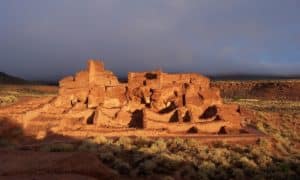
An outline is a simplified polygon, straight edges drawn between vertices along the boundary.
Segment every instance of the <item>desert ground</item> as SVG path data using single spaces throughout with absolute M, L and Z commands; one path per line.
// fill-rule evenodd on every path
M 234 142 L 227 140 L 208 141 L 204 138 L 182 137 L 161 137 L 151 138 L 142 136 L 128 137 L 105 137 L 100 134 L 89 137 L 79 138 L 64 136 L 57 134 L 45 134 L 41 133 L 36 136 L 29 136 L 20 125 L 9 119 L 29 109 L 37 108 L 42 103 L 57 95 L 58 87 L 54 86 L 34 85 L 0 85 L 0 179 L 111 179 L 300 179 L 300 80 L 261 80 L 259 81 L 214 81 L 210 84 L 221 89 L 221 94 L 226 104 L 234 103 L 240 105 L 240 111 L 245 118 L 242 123 L 265 134 L 254 142 L 247 142 L 242 136 L 236 138 Z

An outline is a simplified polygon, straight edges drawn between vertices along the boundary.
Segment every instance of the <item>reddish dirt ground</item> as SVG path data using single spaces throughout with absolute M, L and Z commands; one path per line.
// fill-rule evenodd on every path
M 78 152 L 70 153 L 66 153 L 62 152 L 58 153 L 52 152 L 53 153 L 45 152 L 21 151 L 0 150 L 0 163 L 0 179 L 56 179 L 93 179 L 97 178 L 106 179 L 114 179 L 116 176 L 111 170 L 102 164 L 99 160 L 96 155 L 89 153 L 82 153 Z

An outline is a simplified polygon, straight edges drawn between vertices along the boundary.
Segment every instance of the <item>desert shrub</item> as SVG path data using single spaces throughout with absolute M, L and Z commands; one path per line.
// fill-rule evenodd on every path
M 97 144 L 94 143 L 93 140 L 89 139 L 85 139 L 87 140 L 83 140 L 81 144 L 78 148 L 79 151 L 83 151 L 96 152 L 98 150 L 97 146 L 98 148 Z
M 208 159 L 214 163 L 214 164 L 223 166 L 224 167 L 229 167 L 230 165 L 229 161 L 228 163 L 228 158 L 230 155 L 230 151 L 224 148 L 219 148 L 211 150 L 208 154 Z
M 1 138 L 0 136 L 0 147 L 8 147 L 13 143 L 7 139 Z
M 241 157 L 243 158 L 240 158 L 239 162 L 241 165 L 241 167 L 254 169 L 257 168 L 257 164 L 252 160 L 251 160 L 246 157 Z
M 116 146 L 115 144 L 110 144 L 112 145 L 105 145 L 107 150 L 108 148 L 110 152 L 111 152 L 116 156 L 121 156 L 123 152 L 124 153 L 126 154 L 128 152 L 126 151 L 120 146 Z
M 160 179 L 164 180 L 173 180 L 175 179 L 171 176 L 165 176 Z
M 143 136 L 139 137 L 138 137 L 134 139 L 133 144 L 139 148 L 144 147 L 149 147 L 151 145 L 152 141 L 152 140 L 146 137 L 141 137 Z
M 245 175 L 242 169 L 238 168 L 233 168 L 232 171 L 232 175 L 234 179 L 239 180 L 246 179 L 245 176 Z
M 159 139 L 157 140 L 153 143 L 152 144 L 149 149 L 148 153 L 159 153 L 163 152 L 167 149 L 167 145 L 163 139 Z
M 175 159 L 171 157 L 171 155 L 164 152 L 164 153 L 161 154 L 157 156 L 155 156 L 153 160 L 157 165 L 154 170 L 156 173 L 165 174 L 169 174 L 173 172 L 177 169 L 179 168 L 180 162 Z
M 0 147 L 4 146 L 9 142 L 7 140 L 0 137 Z
M 140 164 L 141 163 L 148 159 L 151 159 L 152 156 L 148 155 L 149 154 L 142 153 L 138 151 L 136 152 L 131 155 L 131 163 L 134 167 L 138 167 Z
M 200 159 L 205 160 L 208 158 L 208 155 L 207 155 L 209 151 L 209 150 L 208 146 L 204 145 L 199 145 L 197 149 L 197 154 Z
M 264 126 L 264 123 L 260 121 L 259 120 L 256 124 L 256 128 L 262 132 L 265 133 L 267 133 Z
M 185 140 L 181 138 L 173 138 L 175 139 L 171 139 L 167 141 L 168 143 L 168 148 L 171 152 L 176 153 L 180 151 L 185 151 L 189 149 L 190 148 L 186 141 L 187 140 Z
M 8 95 L 6 96 L 0 96 L 0 105 L 5 105 L 13 103 L 17 101 L 18 99 L 16 96 L 12 95 Z
M 97 136 L 90 140 L 92 141 L 89 142 L 93 143 L 98 144 L 106 144 L 108 141 L 106 137 L 104 136 L 98 135 L 100 136 Z
M 155 140 L 142 137 L 131 139 L 127 137 L 122 137 L 115 141 L 104 138 L 100 136 L 93 139 L 88 139 L 82 142 L 78 149 L 85 151 L 96 151 L 100 160 L 119 172 L 121 174 L 128 176 L 139 176 L 154 177 L 158 174 L 160 175 L 156 177 L 163 177 L 161 175 L 171 176 L 180 175 L 182 179 L 274 179 L 278 179 L 278 177 L 289 177 L 292 179 L 299 176 L 299 164 L 300 156 L 284 161 L 282 156 L 276 157 L 271 150 L 273 144 L 265 139 L 260 139 L 256 145 L 247 145 L 227 144 L 223 142 L 218 142 L 212 145 L 207 145 L 199 144 L 197 140 L 191 139 L 172 138 L 168 139 L 159 139 Z
M 198 148 L 199 145 L 199 141 L 198 141 L 194 139 L 187 139 L 186 142 L 187 146 L 191 148 L 193 147 L 194 148 Z
M 100 152 L 99 157 L 101 160 L 102 161 L 105 163 L 109 163 L 113 162 L 115 158 L 112 152 L 102 152 L 104 153 L 101 153 Z
M 266 149 L 270 148 L 271 144 L 270 141 L 263 138 L 259 138 L 257 142 L 257 143 L 261 148 Z
M 116 143 L 117 144 L 124 145 L 129 144 L 133 143 L 132 142 L 131 138 L 127 137 L 120 137 Z
M 42 151 L 51 152 L 71 152 L 75 150 L 75 149 L 74 145 L 65 143 L 58 143 L 54 144 L 51 144 L 43 146 L 42 146 L 40 150 Z
M 275 146 L 277 150 L 283 154 L 287 155 L 288 154 L 287 150 L 283 144 L 278 142 L 279 143 L 275 143 Z
M 240 167 L 244 169 L 244 173 L 246 173 L 246 175 L 256 174 L 255 173 L 257 169 L 258 171 L 258 167 L 257 165 L 254 161 L 247 158 L 247 157 L 244 157 L 240 158 L 238 162 L 236 163 L 238 163 L 238 167 Z
M 232 101 L 238 101 L 242 98 L 239 96 L 233 96 L 232 99 Z
M 139 175 L 143 175 L 143 176 L 152 174 L 154 169 L 155 169 L 157 165 L 155 161 L 151 160 L 147 160 L 143 162 L 139 165 L 138 169 L 138 173 Z
M 204 172 L 200 170 L 198 170 L 196 176 L 198 177 L 195 179 L 208 180 L 209 180 L 209 178 L 206 172 Z
M 205 175 L 205 171 L 204 174 L 200 174 L 204 172 L 201 172 L 197 171 L 194 166 L 187 164 L 188 165 L 183 165 L 185 166 L 181 167 L 181 170 L 180 175 L 182 179 L 198 179 L 199 174 L 200 175 L 203 175 L 204 178 L 206 174 Z
M 210 161 L 202 161 L 199 167 L 200 170 L 204 172 L 210 176 L 212 176 L 214 174 L 216 167 L 214 163 Z
M 116 141 L 115 145 L 120 146 L 123 148 L 127 149 L 131 149 L 133 147 L 132 144 L 133 142 L 131 138 L 127 137 L 121 137 Z
M 251 150 L 251 159 L 253 159 L 260 168 L 266 168 L 271 162 L 272 164 L 272 158 L 269 156 L 263 151 L 259 148 L 257 147 L 253 147 Z
M 124 160 L 119 159 L 115 159 L 114 163 L 113 161 L 113 165 L 112 167 L 117 170 L 120 174 L 127 175 L 131 174 L 130 173 L 130 170 L 131 168 L 129 164 L 128 163 L 123 161 Z
M 222 167 L 218 167 L 213 176 L 213 177 L 210 178 L 212 179 L 221 180 L 225 179 L 230 179 L 229 176 L 230 178 L 230 174 L 226 171 L 226 169 Z

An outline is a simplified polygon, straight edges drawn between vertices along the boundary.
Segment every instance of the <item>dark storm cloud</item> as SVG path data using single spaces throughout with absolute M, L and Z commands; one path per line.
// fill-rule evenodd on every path
M 209 74 L 232 73 L 287 74 L 294 74 L 299 73 L 300 65 L 300 10 L 300 1 L 296 0 L 228 0 L 224 1 L 214 0 L 154 0 L 150 1 L 132 0 L 128 1 L 120 0 L 91 0 L 87 1 L 75 0 L 53 0 L 49 1 L 29 0 L 24 1 L 10 0 L 1 0 L 0 5 L 0 71 L 5 71 L 17 75 L 35 79 L 55 78 L 63 75 L 70 74 L 79 69 L 84 68 L 87 58 L 101 58 L 105 60 L 106 66 L 119 74 L 124 74 L 128 71 L 147 70 L 161 68 L 167 71 L 194 71 Z

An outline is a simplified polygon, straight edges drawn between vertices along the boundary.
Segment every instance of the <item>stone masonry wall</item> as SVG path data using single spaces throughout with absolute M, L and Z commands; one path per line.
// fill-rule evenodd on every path
M 188 132 L 190 128 L 195 128 L 202 132 L 217 133 L 221 128 L 234 129 L 239 129 L 240 125 L 241 117 L 239 113 L 239 107 L 234 105 L 226 105 L 222 103 L 219 90 L 215 88 L 210 87 L 210 80 L 206 77 L 195 73 L 175 74 L 164 73 L 160 71 L 142 72 L 128 72 L 128 83 L 124 84 L 120 83 L 117 78 L 111 71 L 105 70 L 103 62 L 89 59 L 87 69 L 76 73 L 75 76 L 69 76 L 63 79 L 59 83 L 59 95 L 54 104 L 58 107 L 62 107 L 66 109 L 66 114 L 70 111 L 89 112 L 82 121 L 82 125 L 91 125 L 96 127 L 123 128 L 163 129 L 167 129 L 171 132 Z

